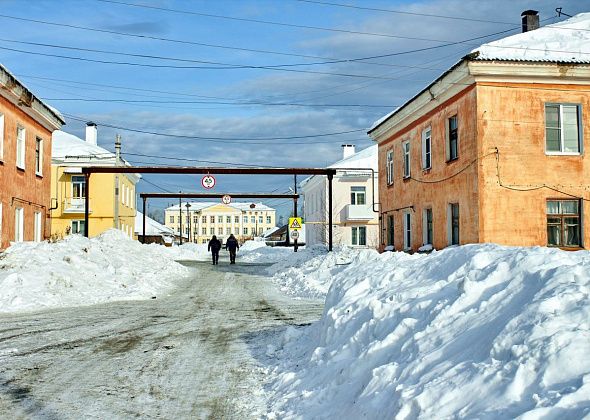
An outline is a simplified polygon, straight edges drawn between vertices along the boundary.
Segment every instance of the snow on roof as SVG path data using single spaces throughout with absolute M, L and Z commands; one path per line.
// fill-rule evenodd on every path
M 499 40 L 487 43 L 473 50 L 472 53 L 478 53 L 476 60 L 498 60 L 546 62 L 590 63 L 590 13 L 582 13 L 561 22 L 541 27 L 535 30 L 510 36 Z
M 152 236 L 166 234 L 173 235 L 174 233 L 171 229 L 161 224 L 155 220 L 147 216 L 145 217 L 146 223 L 146 228 L 145 235 Z M 143 234 L 143 213 L 137 211 L 135 219 L 135 233 L 140 235 Z
M 81 157 L 78 159 L 86 161 L 95 160 L 106 161 L 110 164 L 114 163 L 115 155 L 107 150 L 99 146 L 91 144 L 76 136 L 59 130 L 53 132 L 52 140 L 52 157 L 61 160 L 67 157 Z
M 247 211 L 252 210 L 257 211 L 275 211 L 275 209 L 265 205 L 261 203 L 254 203 L 256 208 L 251 209 L 250 206 L 253 202 L 233 202 L 227 206 L 242 211 Z M 206 208 L 215 206 L 223 203 L 219 202 L 190 202 L 190 211 L 198 211 Z M 179 205 L 169 206 L 166 210 L 172 211 L 178 210 Z M 186 203 L 182 203 L 182 211 L 186 210 Z
M 334 164 L 327 166 L 330 168 L 371 168 L 375 170 L 379 169 L 378 168 L 377 157 L 377 145 L 372 145 L 346 158 L 336 162 Z

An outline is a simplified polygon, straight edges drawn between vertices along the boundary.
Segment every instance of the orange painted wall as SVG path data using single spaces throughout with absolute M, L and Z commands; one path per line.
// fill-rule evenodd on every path
M 50 232 L 49 208 L 50 204 L 51 144 L 51 132 L 38 123 L 0 95 L 0 111 L 4 116 L 4 152 L 2 161 L 0 165 L 0 200 L 2 204 L 2 231 L 0 239 L 0 249 L 4 249 L 9 246 L 9 242 L 14 240 L 15 230 L 15 207 L 22 207 L 24 211 L 24 240 L 34 240 L 34 212 L 42 212 L 42 237 L 47 238 Z M 26 129 L 25 171 L 16 168 L 16 136 L 18 123 Z M 36 176 L 35 171 L 35 145 L 36 137 L 43 138 L 43 165 L 42 176 Z
M 385 141 L 379 143 L 379 190 L 382 216 L 382 239 L 386 242 L 387 232 L 383 230 L 387 225 L 387 215 L 394 214 L 395 249 L 399 250 L 403 249 L 403 210 L 394 211 L 413 204 L 412 221 L 412 249 L 417 250 L 423 243 L 423 209 L 430 207 L 433 211 L 433 244 L 435 248 L 442 248 L 448 245 L 447 224 L 447 211 L 449 203 L 460 203 L 460 243 L 478 242 L 479 230 L 478 193 L 479 185 L 476 158 L 479 152 L 477 144 L 477 123 L 475 110 L 477 101 L 475 88 L 471 86 L 439 106 L 426 115 Z M 458 115 L 459 151 L 457 160 L 446 162 L 446 127 L 448 118 L 454 115 Z M 429 126 L 432 130 L 432 169 L 426 171 L 422 170 L 422 148 L 421 143 L 422 131 Z M 403 163 L 402 142 L 410 140 L 411 179 L 403 179 Z M 393 185 L 388 186 L 386 180 L 386 152 L 393 148 L 394 154 L 394 180 Z
M 573 198 L 545 187 L 528 192 L 515 191 L 500 187 L 499 183 L 521 189 L 532 188 L 545 184 L 578 197 L 590 198 L 590 161 L 585 150 L 578 156 L 549 155 L 545 154 L 545 103 L 565 103 L 582 104 L 583 137 L 587 151 L 590 146 L 590 93 L 587 86 L 538 84 L 480 84 L 477 89 L 478 128 L 482 150 L 489 151 L 497 146 L 499 153 L 498 166 L 495 155 L 482 160 L 480 179 L 480 220 L 480 241 L 522 246 L 547 245 L 546 212 L 546 199 Z M 586 227 L 582 232 L 586 248 L 590 243 L 590 230 Z M 582 215 L 590 215 L 590 203 L 585 201 Z

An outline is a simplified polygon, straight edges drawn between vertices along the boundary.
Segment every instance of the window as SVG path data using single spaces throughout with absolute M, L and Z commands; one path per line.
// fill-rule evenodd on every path
M 226 223 L 229 224 L 231 223 L 231 216 L 226 216 Z
M 423 243 L 424 245 L 433 243 L 433 233 L 432 208 L 427 208 L 429 209 L 424 209 L 423 214 Z
M 202 239 L 201 243 L 203 244 L 207 243 L 207 239 Z
M 198 225 L 199 217 L 195 215 L 194 217 L 193 215 L 193 222 L 196 227 L 197 223 Z
M 357 226 L 359 227 L 353 227 L 351 228 L 352 230 L 351 234 L 352 238 L 352 245 L 359 246 L 366 246 L 366 227 L 362 226 Z
M 263 220 L 263 216 L 262 215 L 258 217 L 258 223 L 262 224 L 264 219 Z
M 248 216 L 243 216 L 243 223 L 247 223 L 248 221 Z
M 427 129 L 423 130 L 422 135 L 422 169 L 431 169 L 431 129 L 429 126 Z
M 35 158 L 35 171 L 37 175 L 42 175 L 43 155 L 43 141 L 42 139 L 37 137 L 36 139 Z
M 223 229 L 224 228 L 220 227 L 218 229 L 218 234 L 221 234 L 219 235 L 223 234 Z
M 37 242 L 41 242 L 42 238 L 42 213 L 40 212 L 35 212 L 34 215 L 34 241 Z
M 387 215 L 387 245 L 394 245 L 395 243 L 395 239 L 394 232 L 393 227 L 394 229 L 393 222 L 393 215 L 389 215 L 388 217 Z
M 449 161 L 454 160 L 458 158 L 458 119 L 456 115 L 448 119 L 447 134 L 447 160 Z
M 215 234 L 215 228 L 213 227 L 210 228 L 210 233 L 211 235 Z
M 203 224 L 207 222 L 207 218 L 206 216 L 202 216 L 201 220 Z
M 86 193 L 86 184 L 84 176 L 77 176 L 73 175 L 71 179 L 72 183 L 72 205 L 82 205 L 82 201 L 85 199 Z
M 351 204 L 354 205 L 362 205 L 366 204 L 366 188 L 361 186 L 355 186 L 351 187 Z
M 251 216 L 250 220 L 253 225 L 256 221 L 256 220 L 255 216 Z
M 547 239 L 548 246 L 577 247 L 582 247 L 581 237 L 580 220 L 580 204 L 578 200 L 547 200 Z
M 403 170 L 404 174 L 403 173 L 404 178 L 408 178 L 411 176 L 410 173 L 410 141 L 406 141 L 402 144 L 404 168 Z
M 546 152 L 557 153 L 566 153 L 579 154 L 581 151 L 581 131 L 580 127 L 581 115 L 581 108 L 579 105 L 567 104 L 545 104 L 546 132 Z
M 129 207 L 133 209 L 135 205 L 136 196 L 135 195 L 135 191 L 133 187 L 130 187 L 129 190 Z
M 234 216 L 234 222 L 235 224 L 239 224 L 239 216 Z
M 169 221 L 170 223 L 174 223 L 174 216 L 172 215 L 169 216 Z
M 448 213 L 449 221 L 449 245 L 458 245 L 460 242 L 460 222 L 459 203 L 453 203 L 449 205 L 449 209 Z
M 214 224 L 215 222 L 215 216 L 210 216 L 210 223 Z
M 2 114 L 0 114 L 0 160 L 3 160 L 4 142 L 4 120 L 5 122 L 4 115 Z
M 266 218 L 266 222 L 267 224 L 271 224 L 272 222 L 271 216 L 267 216 Z
M 71 223 L 71 233 L 74 234 L 84 234 L 85 228 L 85 221 L 83 220 L 73 220 Z
M 223 223 L 223 216 L 218 216 L 217 220 L 219 224 L 220 223 Z
M 249 228 L 245 227 L 243 229 L 243 234 L 246 235 L 248 234 L 248 229 Z
M 264 231 L 264 230 L 263 228 L 259 228 L 258 231 L 258 235 L 262 235 Z
M 386 172 L 387 184 L 389 185 L 393 184 L 393 174 L 394 170 L 393 159 L 393 150 L 388 150 L 386 156 Z
M 226 234 L 229 235 L 231 234 L 231 228 L 227 227 L 226 230 Z
M 26 133 L 24 127 L 17 127 L 17 136 L 16 165 L 18 168 L 25 169 L 25 161 Z
M 2 202 L 0 202 L 0 245 L 1 247 L 2 230 Z
M 203 235 L 206 235 L 207 231 L 207 228 L 206 227 L 202 227 L 201 231 Z
M 404 250 L 408 250 L 411 249 L 411 214 L 410 212 L 406 212 L 404 213 L 403 214 L 403 221 L 404 243 Z

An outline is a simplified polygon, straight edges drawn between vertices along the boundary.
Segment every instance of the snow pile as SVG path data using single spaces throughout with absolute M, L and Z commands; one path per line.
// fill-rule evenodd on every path
M 292 253 L 293 255 L 293 248 L 287 247 L 272 247 L 266 246 L 265 242 L 261 241 L 255 241 L 251 240 L 245 242 L 240 248 L 237 255 L 239 262 L 252 263 L 273 263 L 284 260 L 285 258 L 289 258 Z
M 166 257 L 155 246 L 143 245 L 129 238 L 122 232 L 112 229 L 95 238 L 90 239 L 77 235 L 72 235 L 57 243 L 40 242 L 24 242 L 14 244 L 0 255 L 0 312 L 27 311 L 53 307 L 87 305 L 115 300 L 125 300 L 150 298 L 172 287 L 175 279 L 188 273 L 188 269 Z
M 344 269 L 333 272 L 334 280 L 326 299 L 326 307 L 321 321 L 306 329 L 289 328 L 283 337 L 283 347 L 268 352 L 268 363 L 276 363 L 272 388 L 277 397 L 272 401 L 270 418 L 516 418 L 582 418 L 590 413 L 590 255 L 588 251 L 568 252 L 545 248 L 512 248 L 487 244 L 448 248 L 428 255 L 393 253 L 361 253 Z M 306 272 L 305 282 L 326 275 L 323 270 L 311 271 L 306 263 L 300 272 Z
M 344 247 L 328 253 L 326 247 L 315 245 L 295 253 L 291 250 L 291 255 L 267 269 L 268 273 L 273 275 L 273 281 L 283 293 L 296 297 L 305 298 L 324 298 L 335 276 L 351 263 L 351 258 L 357 254 L 378 255 L 375 250 L 358 250 Z
M 190 242 L 179 245 L 174 245 L 171 247 L 165 247 L 161 245 L 152 244 L 152 246 L 168 257 L 177 261 L 186 260 L 207 260 L 209 257 L 208 244 L 197 244 Z

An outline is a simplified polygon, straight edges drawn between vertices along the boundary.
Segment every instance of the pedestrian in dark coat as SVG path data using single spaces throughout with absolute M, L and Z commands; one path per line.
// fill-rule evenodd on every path
M 208 246 L 208 251 L 211 251 L 212 255 L 213 266 L 218 264 L 219 252 L 221 248 L 221 242 L 217 239 L 215 235 L 213 235 L 211 240 L 209 241 Z
M 236 251 L 239 249 L 239 245 L 237 240 L 232 233 L 227 240 L 226 242 L 225 249 L 229 250 L 230 256 L 230 264 L 235 264 L 236 255 Z

